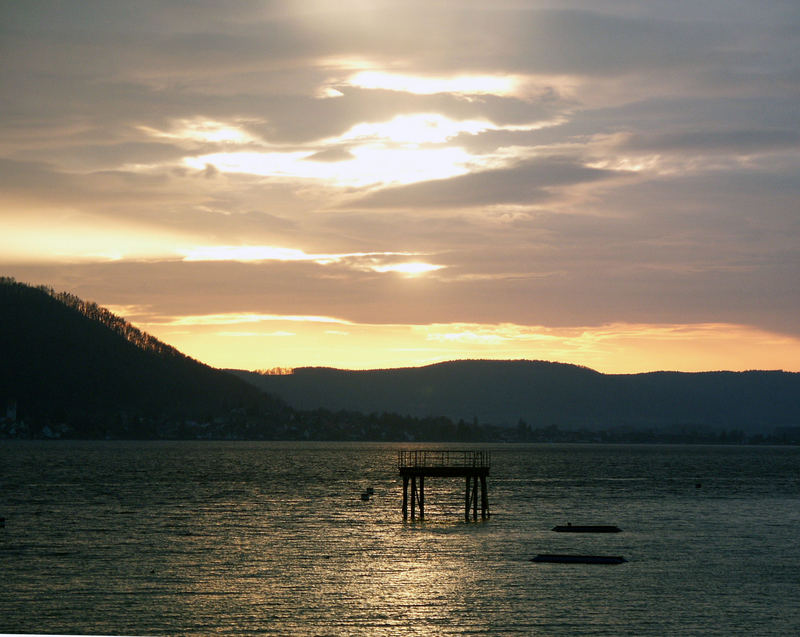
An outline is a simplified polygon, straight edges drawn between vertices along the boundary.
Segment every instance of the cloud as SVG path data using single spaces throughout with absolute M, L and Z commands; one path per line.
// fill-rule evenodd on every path
M 278 315 L 268 314 L 240 313 L 185 316 L 171 318 L 161 321 L 153 321 L 147 325 L 190 326 L 225 325 L 251 324 L 265 322 L 286 322 L 290 323 L 305 322 L 348 325 L 349 321 L 332 317 L 319 316 Z
M 329 149 L 323 150 L 306 157 L 307 160 L 313 161 L 332 162 L 349 161 L 355 159 L 355 157 L 350 151 L 345 148 L 331 148 Z
M 366 326 L 395 325 L 398 339 L 408 325 L 446 325 L 453 349 L 460 339 L 501 348 L 510 333 L 496 330 L 499 325 L 541 326 L 546 330 L 609 325 L 741 325 L 797 335 L 800 139 L 797 130 L 797 96 L 800 85 L 800 8 L 796 3 L 717 0 L 701 3 L 637 3 L 624 0 L 549 0 L 442 3 L 329 1 L 236 3 L 198 2 L 43 2 L 5 3 L 0 28 L 0 207 L 4 268 L 13 276 L 77 293 L 100 303 L 148 306 L 151 317 L 223 315 L 332 316 Z M 299 331 L 291 341 L 298 352 L 318 335 Z M 211 339 L 218 326 L 170 326 L 171 331 L 203 329 Z M 432 347 L 436 342 L 405 342 L 398 348 Z M 446 347 L 420 356 L 453 355 Z M 239 337 L 241 355 L 255 348 Z M 344 346 L 325 340 L 330 355 Z M 426 276 L 402 276 L 418 267 Z
M 77 145 L 73 143 L 52 147 L 43 150 L 31 149 L 18 153 L 21 160 L 29 157 L 35 160 L 44 160 L 68 170 L 87 172 L 122 168 L 126 166 L 156 164 L 176 162 L 185 155 L 186 150 L 176 145 L 164 143 L 155 143 L 144 141 L 125 141 L 117 143 Z
M 390 207 L 394 208 L 433 207 L 470 207 L 503 204 L 533 205 L 546 201 L 554 196 L 554 191 L 560 187 L 593 182 L 618 176 L 619 172 L 589 168 L 569 159 L 556 157 L 520 161 L 510 167 L 477 172 L 442 180 L 428 181 L 409 185 L 386 188 L 365 196 L 350 205 L 356 207 Z
M 623 142 L 622 148 L 627 150 L 676 153 L 688 152 L 703 153 L 723 153 L 748 154 L 800 148 L 800 133 L 794 130 L 755 130 L 751 129 L 713 130 L 701 129 L 688 132 L 668 133 L 645 135 L 640 134 L 631 136 Z

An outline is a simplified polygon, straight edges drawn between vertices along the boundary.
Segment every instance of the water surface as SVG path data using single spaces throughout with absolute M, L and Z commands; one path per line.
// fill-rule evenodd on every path
M 490 520 L 464 523 L 462 480 L 426 479 L 426 521 L 402 522 L 402 483 L 396 471 L 396 451 L 409 445 L 356 443 L 134 442 L 4 441 L 0 447 L 0 513 L 7 521 L 0 533 L 0 631 L 98 634 L 267 635 L 532 635 L 797 634 L 800 629 L 800 448 L 783 447 L 542 445 L 493 445 L 489 480 Z M 618 566 L 535 564 L 529 558 L 544 552 L 624 555 L 629 562 Z M 623 533 L 596 535 L 559 534 L 551 527 L 566 524 L 617 524 Z M 359 495 L 371 485 L 376 493 L 365 503 Z

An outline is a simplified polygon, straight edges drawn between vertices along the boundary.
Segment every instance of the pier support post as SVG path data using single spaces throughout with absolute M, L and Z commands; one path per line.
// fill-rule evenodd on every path
M 486 520 L 488 513 L 488 503 L 487 482 L 486 477 L 482 475 L 481 478 L 481 518 Z
M 417 491 L 416 480 L 416 476 L 412 476 L 411 481 L 411 517 L 412 521 L 415 520 L 416 514 L 416 501 Z
M 420 521 L 424 520 L 424 480 L 425 476 L 421 474 L 419 484 L 419 503 Z
M 473 503 L 472 501 L 473 509 L 473 520 L 476 521 L 477 519 L 478 494 L 478 476 L 473 476 Z
M 403 519 L 406 520 L 408 519 L 408 486 L 409 480 L 408 476 L 403 476 L 403 498 L 402 507 Z
M 468 522 L 469 520 L 470 496 L 470 478 L 471 477 L 467 476 L 465 482 L 465 513 L 464 511 L 465 521 Z

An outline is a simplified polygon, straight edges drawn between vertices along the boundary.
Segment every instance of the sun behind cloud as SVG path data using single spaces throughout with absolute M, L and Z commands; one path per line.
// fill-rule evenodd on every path
M 506 75 L 474 75 L 458 74 L 451 76 L 419 75 L 398 73 L 375 70 L 365 70 L 354 73 L 345 80 L 348 85 L 369 89 L 381 89 L 404 92 L 421 95 L 431 95 L 441 93 L 472 95 L 483 95 L 488 94 L 502 96 L 514 94 L 520 82 L 517 77 Z
M 444 266 L 418 262 L 409 262 L 407 263 L 403 263 L 375 266 L 372 269 L 377 272 L 396 272 L 413 276 L 419 275 L 442 269 Z

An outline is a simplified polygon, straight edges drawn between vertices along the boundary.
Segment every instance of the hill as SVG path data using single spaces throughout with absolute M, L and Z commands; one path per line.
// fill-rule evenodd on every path
M 286 405 L 236 377 L 193 360 L 95 304 L 45 287 L 33 287 L 2 277 L 0 287 L 0 418 L 5 421 L 7 435 L 45 436 L 161 438 L 166 437 L 266 437 L 291 411 Z
M 328 408 L 380 413 L 386 411 L 417 417 L 442 416 L 455 420 L 538 428 L 556 426 L 571 429 L 656 429 L 705 428 L 718 431 L 734 429 L 749 433 L 771 432 L 777 427 L 800 426 L 800 374 L 777 371 L 680 373 L 662 372 L 626 375 L 606 375 L 584 367 L 540 361 L 499 361 L 477 360 L 448 362 L 416 368 L 358 371 L 323 368 L 301 368 L 288 375 L 271 375 L 239 371 L 235 373 L 299 409 Z

